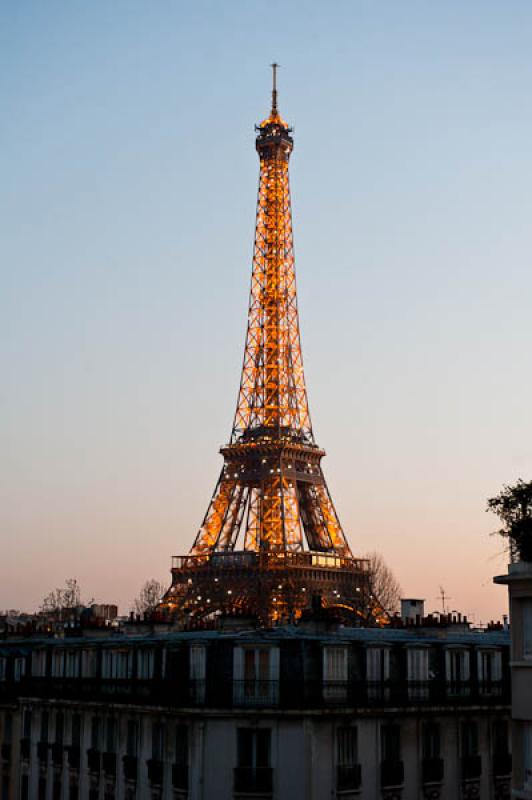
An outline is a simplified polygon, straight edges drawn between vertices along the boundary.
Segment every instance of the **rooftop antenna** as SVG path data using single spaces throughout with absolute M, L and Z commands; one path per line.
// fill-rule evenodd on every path
M 445 591 L 442 585 L 439 588 L 440 597 L 442 605 L 442 613 L 445 614 L 446 612 L 446 601 L 452 599 L 450 596 L 446 595 Z
M 273 81 L 272 92 L 272 116 L 277 115 L 278 111 L 277 106 L 277 87 L 276 83 L 278 64 L 274 62 L 271 64 L 272 70 L 272 77 Z

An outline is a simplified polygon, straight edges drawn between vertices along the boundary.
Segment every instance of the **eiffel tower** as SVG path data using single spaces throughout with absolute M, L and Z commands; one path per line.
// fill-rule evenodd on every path
M 271 112 L 256 128 L 260 171 L 247 334 L 238 401 L 229 444 L 220 449 L 225 461 L 203 522 L 188 556 L 173 558 L 172 583 L 161 604 L 160 611 L 184 622 L 238 613 L 253 616 L 264 624 L 298 619 L 312 604 L 331 609 L 354 622 L 369 623 L 376 617 L 369 587 L 367 562 L 353 557 L 332 501 L 320 463 L 326 452 L 316 445 L 311 423 L 303 367 L 297 300 L 288 163 L 293 147 L 292 130 L 279 114 L 277 103 L 276 69 L 274 63 Z

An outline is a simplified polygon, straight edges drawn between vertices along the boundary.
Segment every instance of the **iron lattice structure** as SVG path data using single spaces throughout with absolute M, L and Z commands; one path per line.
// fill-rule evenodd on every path
M 320 464 L 325 452 L 316 445 L 310 419 L 303 367 L 297 299 L 288 165 L 293 146 L 292 130 L 278 114 L 275 64 L 271 114 L 257 128 L 256 148 L 261 162 L 247 334 L 238 402 L 229 445 L 220 448 L 225 461 L 206 514 L 189 555 L 174 558 L 172 570 L 173 582 L 162 603 L 163 609 L 190 619 L 223 612 L 252 614 L 265 622 L 297 617 L 311 603 L 313 595 L 319 594 L 323 604 L 368 621 L 379 615 L 370 596 L 366 561 L 353 557 L 335 509 Z

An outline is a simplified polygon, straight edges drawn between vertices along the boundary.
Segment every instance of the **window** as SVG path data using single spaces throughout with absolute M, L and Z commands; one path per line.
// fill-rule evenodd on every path
M 97 673 L 97 655 L 95 650 L 86 650 L 88 649 L 82 651 L 81 656 L 81 676 L 84 678 L 95 678 Z
M 522 738 L 523 748 L 523 768 L 524 788 L 528 790 L 532 789 L 532 722 L 523 722 L 522 726 L 523 740 Z
M 420 700 L 427 699 L 429 695 L 429 689 L 428 685 L 429 677 L 429 652 L 427 648 L 408 648 L 407 653 L 407 676 L 409 684 L 408 691 L 409 697 L 414 700 Z
M 104 650 L 102 654 L 102 677 L 108 679 L 126 679 L 132 677 L 132 667 L 133 663 L 132 654 L 129 650 Z
M 205 646 L 191 645 L 189 653 L 190 675 L 192 698 L 195 702 L 203 702 L 205 698 L 206 659 L 206 650 Z
M 163 724 L 159 722 L 154 722 L 152 725 L 152 759 L 156 761 L 160 761 L 164 760 L 165 742 L 165 728 Z
M 80 665 L 80 655 L 79 651 L 68 651 L 66 655 L 66 677 L 73 678 L 79 677 Z
M 470 679 L 469 652 L 464 649 L 450 649 L 446 651 L 446 678 L 448 685 L 448 693 L 454 695 L 467 696 L 470 692 L 470 687 L 467 685 Z
M 501 692 L 501 687 L 498 685 L 502 679 L 502 660 L 501 651 L 494 649 L 488 649 L 477 651 L 477 663 L 479 686 L 480 691 L 484 694 L 492 694 Z
M 114 753 L 116 749 L 116 743 L 117 725 L 116 720 L 112 717 L 107 718 L 106 731 L 106 751 L 109 753 Z
M 275 647 L 235 647 L 234 652 L 234 702 L 238 704 L 269 704 L 278 702 L 279 656 L 279 649 Z
M 71 746 L 79 748 L 81 744 L 81 718 L 80 714 L 75 713 L 72 715 L 71 730 Z
M 175 761 L 172 770 L 174 788 L 185 790 L 188 788 L 188 728 L 184 725 L 177 725 L 175 733 Z
M 99 750 L 100 746 L 100 738 L 101 722 L 99 716 L 94 716 L 91 721 L 91 748 L 94 750 Z
M 461 730 L 461 747 L 462 755 L 468 757 L 478 755 L 478 727 L 476 722 L 472 721 L 466 721 L 462 723 Z
M 366 664 L 368 687 L 368 695 L 370 699 L 386 699 L 389 695 L 389 688 L 383 686 L 384 683 L 389 680 L 390 674 L 390 651 L 388 647 L 368 647 L 366 654 Z
M 29 800 L 29 777 L 26 773 L 21 776 L 21 781 L 20 800 Z
M 46 677 L 46 650 L 41 649 L 39 650 L 34 650 L 32 654 L 32 675 L 36 677 Z
M 45 776 L 40 776 L 38 782 L 38 800 L 46 800 L 46 794 L 47 784 Z
M 40 726 L 40 741 L 44 743 L 48 743 L 49 716 L 47 711 L 41 711 Z
M 2 657 L 1 659 L 0 657 L 0 681 L 5 681 L 7 676 L 7 659 Z
M 25 708 L 23 712 L 22 731 L 23 737 L 27 739 L 31 739 L 32 710 L 31 709 Z
M 235 792 L 271 792 L 272 786 L 272 773 L 270 765 L 271 743 L 271 733 L 269 729 L 238 728 L 237 733 L 237 766 L 235 770 Z
M 126 752 L 129 757 L 136 757 L 138 750 L 139 728 L 138 722 L 135 720 L 128 720 L 127 725 Z
M 495 755 L 506 755 L 509 751 L 509 732 L 507 720 L 499 719 L 493 723 L 493 751 Z
M 14 665 L 14 681 L 21 681 L 25 675 L 26 669 L 26 661 L 24 657 L 15 658 Z
M 337 791 L 343 791 L 356 790 L 360 787 L 361 779 L 361 768 L 358 762 L 358 745 L 357 728 L 353 726 L 344 726 L 337 728 L 336 737 Z
M 344 646 L 325 646 L 323 649 L 323 691 L 325 699 L 341 701 L 347 699 L 348 679 L 348 649 Z
M 393 724 L 388 725 L 383 725 L 381 728 L 381 738 L 382 760 L 388 762 L 397 762 L 401 760 L 401 750 L 400 729 L 399 725 Z
M 52 677 L 63 677 L 64 671 L 64 650 L 58 650 L 53 653 L 52 658 Z
M 63 712 L 56 712 L 55 729 L 55 742 L 59 744 L 63 744 L 64 734 L 64 716 Z
M 528 599 L 520 600 L 522 614 L 521 616 L 522 628 L 523 654 L 524 659 L 532 659 L 532 600 Z
M 422 751 L 424 759 L 440 759 L 440 725 L 435 722 L 427 722 L 423 724 L 422 735 Z
M 154 670 L 154 653 L 153 649 L 142 649 L 137 652 L 137 674 L 139 679 L 149 679 L 153 678 Z

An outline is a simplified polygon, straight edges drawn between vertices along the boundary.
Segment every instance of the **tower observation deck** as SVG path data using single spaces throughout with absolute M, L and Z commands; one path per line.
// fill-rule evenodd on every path
M 159 610 L 183 623 L 235 612 L 255 617 L 264 624 L 298 618 L 319 594 L 321 604 L 356 623 L 369 624 L 378 620 L 381 611 L 371 594 L 367 562 L 353 556 L 332 501 L 320 463 L 326 453 L 316 444 L 310 419 L 300 339 L 288 166 L 293 146 L 292 128 L 281 118 L 277 106 L 276 65 L 274 65 L 271 113 L 256 128 L 256 146 L 260 163 L 259 184 L 247 332 L 238 402 L 229 443 L 220 449 L 225 461 L 203 521 L 189 554 L 173 558 L 172 581 Z

